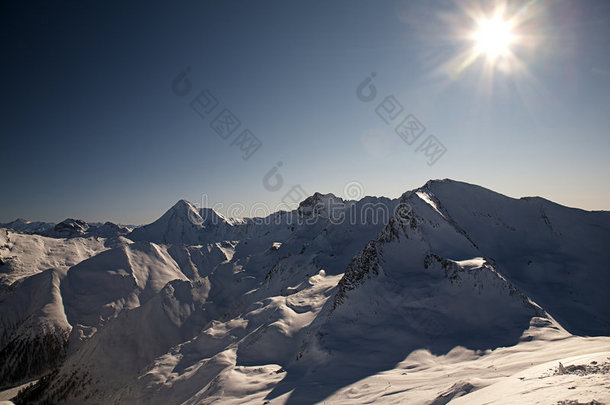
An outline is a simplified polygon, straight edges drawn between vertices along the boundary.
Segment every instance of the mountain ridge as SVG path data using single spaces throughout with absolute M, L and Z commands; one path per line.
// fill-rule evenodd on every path
M 313 193 L 293 211 L 273 213 L 264 218 L 233 220 L 181 199 L 154 222 L 121 235 L 97 236 L 84 232 L 55 238 L 0 229 L 0 270 L 6 274 L 0 294 L 0 353 L 11 367 L 21 363 L 33 365 L 3 377 L 3 386 L 45 376 L 34 388 L 24 391 L 16 403 L 56 402 L 125 403 L 192 403 L 222 397 L 229 403 L 245 395 L 252 400 L 293 404 L 321 402 L 362 381 L 390 372 L 420 349 L 440 358 L 461 349 L 482 356 L 492 356 L 508 347 L 525 354 L 533 344 L 549 348 L 546 362 L 561 342 L 602 342 L 610 333 L 610 308 L 606 292 L 610 286 L 606 247 L 610 241 L 610 216 L 566 207 L 535 198 L 514 199 L 478 186 L 451 180 L 438 180 L 402 194 L 399 198 L 365 197 L 359 200 L 344 200 L 332 194 Z M 249 380 L 253 388 L 246 395 L 238 390 L 240 378 Z M 471 380 L 473 392 L 486 385 Z M 24 330 L 39 331 L 26 336 Z

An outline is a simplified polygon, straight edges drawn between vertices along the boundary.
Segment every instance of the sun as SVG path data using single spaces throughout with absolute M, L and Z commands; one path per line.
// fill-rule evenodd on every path
M 475 49 L 478 55 L 485 55 L 489 60 L 494 60 L 500 57 L 507 56 L 510 52 L 510 47 L 514 40 L 511 23 L 505 20 L 500 16 L 495 16 L 490 19 L 486 18 L 482 19 L 477 22 L 478 28 L 473 34 L 473 38 L 475 42 Z
M 496 0 L 492 9 L 491 2 L 459 2 L 455 15 L 443 15 L 441 21 L 447 22 L 448 32 L 442 37 L 448 51 L 446 60 L 439 56 L 440 62 L 434 72 L 447 77 L 451 80 L 457 80 L 469 70 L 479 76 L 479 88 L 491 91 L 497 78 L 510 76 L 514 79 L 526 80 L 530 83 L 535 83 L 535 78 L 528 65 L 536 55 L 535 50 L 541 47 L 546 38 L 543 28 L 549 23 L 545 19 L 548 13 L 544 5 L 529 1 L 522 5 L 515 2 L 508 3 L 508 0 Z
M 447 45 L 453 45 L 453 51 L 448 53 L 449 57 L 440 63 L 435 72 L 447 76 L 452 80 L 456 80 L 469 69 L 480 74 L 481 81 L 489 84 L 491 89 L 495 74 L 517 76 L 530 80 L 534 78 L 528 67 L 528 63 L 535 54 L 533 51 L 540 46 L 545 39 L 545 35 L 541 33 L 541 27 L 547 23 L 543 20 L 546 15 L 545 6 L 528 3 L 524 5 L 509 5 L 507 0 L 497 0 L 494 8 L 489 8 L 490 2 L 483 2 L 479 6 L 473 2 L 463 5 L 467 2 L 460 2 L 455 17 L 443 15 L 443 21 L 447 21 L 450 32 L 445 36 Z

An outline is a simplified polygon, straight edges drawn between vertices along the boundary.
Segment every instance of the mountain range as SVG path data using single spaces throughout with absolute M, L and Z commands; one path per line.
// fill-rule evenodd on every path
M 263 218 L 227 218 L 210 208 L 198 208 L 182 199 L 152 224 L 132 228 L 111 223 L 91 224 L 73 218 L 54 224 L 17 220 L 0 227 L 0 387 L 23 386 L 14 403 L 171 404 L 222 404 L 401 403 L 419 404 L 472 403 L 559 403 L 563 401 L 610 401 L 610 212 L 569 208 L 538 197 L 512 198 L 475 185 L 446 179 L 433 180 L 396 198 L 368 197 L 355 201 L 316 192 L 292 211 L 279 211 Z

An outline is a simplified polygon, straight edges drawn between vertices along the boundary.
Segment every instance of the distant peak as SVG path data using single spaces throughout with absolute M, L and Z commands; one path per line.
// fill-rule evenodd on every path
M 338 210 L 340 211 L 345 208 L 344 200 L 331 193 L 325 194 L 317 192 L 303 201 L 299 204 L 298 211 L 301 215 L 310 216 L 317 216 L 328 217 Z
M 81 219 L 68 218 L 63 221 L 55 225 L 53 229 L 56 233 L 62 236 L 68 236 L 81 235 L 85 233 L 89 228 L 89 224 Z
M 331 193 L 324 194 L 319 192 L 315 192 L 314 194 L 308 197 L 299 204 L 299 207 L 312 207 L 316 205 L 337 202 L 343 202 L 343 199 L 340 198 Z
M 457 184 L 459 183 L 466 184 L 468 183 L 463 183 L 452 179 L 446 178 L 442 179 L 432 179 L 426 182 L 424 186 L 422 187 L 428 187 L 432 185 L 445 184 Z
M 86 221 L 79 219 L 68 218 L 64 220 L 59 223 L 66 224 L 73 224 L 86 225 L 87 223 Z
M 191 208 L 196 209 L 194 205 L 188 201 L 184 199 L 181 199 L 177 202 L 176 202 L 172 208 L 184 209 L 185 208 Z
M 446 190 L 461 190 L 461 191 L 469 189 L 472 190 L 488 190 L 483 187 L 470 183 L 446 178 L 444 179 L 432 179 L 425 183 L 426 184 L 415 191 L 423 191 Z

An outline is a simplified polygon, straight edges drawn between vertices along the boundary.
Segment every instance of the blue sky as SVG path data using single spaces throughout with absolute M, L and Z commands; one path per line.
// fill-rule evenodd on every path
M 309 194 L 318 191 L 342 195 L 349 182 L 358 182 L 365 194 L 395 197 L 434 178 L 450 178 L 475 183 L 515 197 L 539 195 L 562 204 L 587 209 L 610 209 L 610 136 L 610 3 L 602 0 L 513 2 L 507 5 L 506 16 L 521 15 L 524 22 L 513 30 L 522 38 L 511 46 L 512 60 L 490 63 L 483 54 L 456 74 L 459 55 L 474 45 L 462 35 L 476 28 L 468 11 L 490 12 L 490 2 L 410 1 L 348 1 L 331 2 L 234 1 L 138 2 L 3 2 L 0 22 L 4 55 L 2 66 L 2 196 L 0 200 L 0 222 L 18 218 L 58 221 L 68 217 L 136 224 L 153 221 L 180 198 L 200 203 L 204 194 L 208 205 L 242 203 L 247 207 L 259 202 L 275 207 L 295 184 Z M 398 121 L 412 113 L 427 130 L 410 146 L 393 131 Z M 226 107 L 242 124 L 225 140 L 211 128 L 211 121 Z M 393 96 L 404 108 L 396 120 L 386 124 L 375 112 L 386 96 Z M 219 101 L 217 107 L 203 119 L 189 105 L 205 89 Z M 246 160 L 234 141 L 247 128 L 263 145 Z M 447 151 L 431 166 L 419 145 L 433 134 Z M 356 96 L 357 86 L 372 73 L 377 97 L 365 103 Z M 185 97 L 174 94 L 171 82 L 189 66 L 190 91 Z M 280 162 L 281 188 L 272 191 L 263 185 L 263 177 Z

